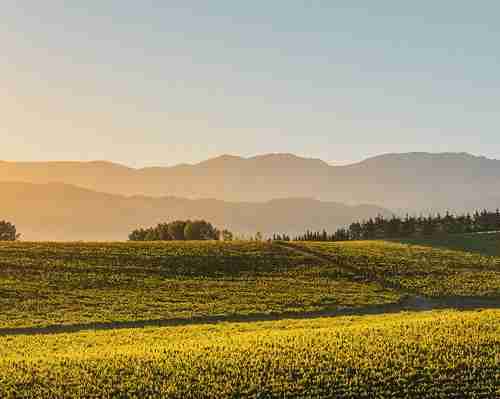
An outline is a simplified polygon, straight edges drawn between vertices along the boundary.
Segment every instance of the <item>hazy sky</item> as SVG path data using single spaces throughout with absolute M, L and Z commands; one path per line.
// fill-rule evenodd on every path
M 487 1 L 360 1 L 228 0 L 196 1 L 98 0 L 74 1 L 2 0 L 0 16 L 0 160 L 108 159 L 135 166 L 199 161 L 223 153 L 250 155 L 272 152 L 290 152 L 331 161 L 356 160 L 380 153 L 415 151 L 466 151 L 500 159 L 500 1 Z

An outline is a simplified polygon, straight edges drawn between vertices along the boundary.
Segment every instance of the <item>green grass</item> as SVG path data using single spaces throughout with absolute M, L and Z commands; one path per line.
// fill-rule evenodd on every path
M 426 246 L 454 250 L 478 253 L 483 255 L 500 257 L 500 233 L 490 233 L 486 234 L 452 234 L 426 238 L 395 240 L 393 241 L 406 244 Z
M 39 336 L 0 337 L 0 395 L 3 399 L 26 398 L 158 398 L 302 398 L 306 397 L 365 398 L 446 398 L 457 397 L 492 398 L 500 396 L 500 311 L 491 310 L 478 312 L 439 311 L 376 316 L 328 318 L 312 320 L 225 324 L 136 330 L 108 331 Z
M 396 303 L 409 294 L 436 298 L 449 297 L 467 297 L 500 298 L 500 258 L 428 247 L 376 241 L 339 243 L 294 243 L 295 246 L 313 252 L 308 254 L 273 243 L 244 242 L 222 243 L 209 242 L 129 243 L 92 244 L 88 243 L 0 243 L 0 328 L 31 327 L 80 324 L 203 318 L 254 315 L 335 311 L 341 309 L 362 309 L 369 306 Z
M 338 243 L 293 243 L 291 247 L 277 243 L 240 242 L 226 243 L 203 242 L 137 243 L 0 243 L 0 399 L 29 398 L 281 398 L 326 397 L 345 398 L 400 397 L 415 398 L 458 397 L 492 398 L 500 396 L 500 310 L 460 312 L 452 310 L 384 315 L 286 320 L 292 312 L 307 317 L 348 308 L 361 314 L 372 308 L 383 310 L 409 296 L 426 296 L 438 300 L 450 297 L 500 301 L 500 257 L 433 247 L 377 241 Z M 149 321 L 167 321 L 175 319 L 196 321 L 196 325 L 91 331 L 95 322 L 111 328 L 124 327 L 115 322 L 136 322 L 135 327 L 149 325 Z M 240 316 L 258 316 L 274 314 L 280 321 L 229 324 Z M 220 316 L 226 323 L 202 324 Z M 78 324 L 76 330 L 53 328 Z M 74 333 L 40 334 L 78 330 Z
M 184 243 L 124 243 L 102 244 L 22 243 L 0 244 L 0 328 L 13 327 L 36 327 L 64 324 L 168 319 L 179 318 L 185 319 L 221 316 L 249 315 L 291 312 L 309 312 L 359 307 L 397 302 L 401 295 L 374 282 L 357 282 L 337 267 L 323 264 L 315 257 L 291 251 L 276 244 L 260 243 L 232 243 L 188 242 Z
M 380 283 L 385 286 L 392 287 L 402 292 L 407 292 L 418 295 L 433 297 L 475 297 L 500 298 L 500 257 L 491 257 L 473 253 L 420 246 L 379 241 L 358 241 L 356 242 L 326 243 L 296 243 L 297 247 L 328 257 L 332 264 L 340 268 L 350 268 L 354 273 Z

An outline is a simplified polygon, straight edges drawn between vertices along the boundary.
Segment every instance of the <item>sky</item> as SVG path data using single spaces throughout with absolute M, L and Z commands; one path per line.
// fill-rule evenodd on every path
M 417 2 L 386 1 L 282 0 L 231 1 L 69 0 L 3 0 L 0 18 L 0 160 L 109 160 L 137 167 L 198 162 L 224 153 L 245 156 L 274 152 L 291 153 L 337 163 L 356 161 L 382 153 L 420 151 L 437 152 L 465 152 L 500 159 L 500 1 L 485 0 L 478 2 L 425 0 Z

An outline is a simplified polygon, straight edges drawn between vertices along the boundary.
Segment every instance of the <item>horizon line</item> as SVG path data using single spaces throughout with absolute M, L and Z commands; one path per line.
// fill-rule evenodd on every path
M 263 153 L 249 156 L 237 155 L 226 153 L 196 162 L 184 162 L 168 165 L 159 163 L 156 165 L 135 167 L 124 162 L 103 159 L 85 160 L 82 159 L 78 160 L 58 159 L 54 160 L 22 160 L 0 159 L 0 163 L 23 164 L 107 164 L 134 170 L 143 170 L 160 168 L 193 167 L 202 165 L 207 163 L 225 158 L 246 161 L 260 159 L 268 157 L 288 157 L 308 161 L 314 161 L 321 162 L 330 167 L 345 167 L 358 164 L 383 157 L 407 155 L 459 155 L 496 161 L 500 160 L 499 158 L 491 158 L 483 155 L 460 151 L 452 152 L 454 151 L 439 152 L 413 151 L 411 152 L 392 152 L 382 153 L 357 160 L 347 161 L 326 161 L 320 158 L 306 156 L 288 152 L 277 152 Z

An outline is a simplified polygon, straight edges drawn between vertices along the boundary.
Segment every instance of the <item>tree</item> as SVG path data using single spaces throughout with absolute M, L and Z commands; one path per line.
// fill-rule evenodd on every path
M 364 224 L 364 237 L 367 239 L 374 239 L 376 235 L 376 225 L 372 218 L 371 218 L 366 222 Z
M 296 236 L 293 240 L 302 241 L 330 241 L 376 239 L 381 239 L 405 237 L 431 236 L 439 234 L 458 234 L 475 232 L 500 230 L 500 208 L 494 212 L 489 212 L 486 210 L 479 212 L 475 212 L 473 216 L 469 214 L 457 215 L 447 212 L 444 218 L 438 213 L 436 216 L 431 214 L 427 217 L 421 216 L 417 217 L 408 215 L 404 218 L 398 217 L 394 215 L 390 218 L 385 218 L 379 215 L 374 219 L 371 218 L 364 221 L 351 223 L 348 228 L 341 228 L 332 234 L 329 234 L 326 230 L 316 232 L 308 230 L 303 234 Z M 281 235 L 273 235 L 273 240 L 284 240 Z
M 233 237 L 233 233 L 226 229 L 224 229 L 223 231 L 222 229 L 221 237 L 223 241 L 233 241 L 234 235 Z
M 385 223 L 384 236 L 394 238 L 392 237 L 397 237 L 401 235 L 401 219 L 400 219 L 393 215 L 393 216 L 389 221 Z
M 145 241 L 158 241 L 160 240 L 159 233 L 157 228 L 148 228 L 146 232 Z
M 204 220 L 188 221 L 177 220 L 171 223 L 159 223 L 156 227 L 144 228 L 140 228 L 133 231 L 129 234 L 129 241 L 159 241 L 182 240 L 219 240 L 221 237 L 221 232 L 210 223 Z M 232 239 L 232 233 L 226 230 L 225 236 L 226 240 Z
M 14 241 L 18 240 L 20 236 L 21 235 L 17 233 L 16 226 L 9 222 L 5 221 L 0 221 L 0 241 Z
M 356 240 L 360 240 L 362 237 L 362 230 L 361 223 L 357 222 L 353 223 L 352 223 L 349 228 L 351 239 Z
M 168 232 L 172 240 L 185 240 L 185 236 L 184 233 L 186 225 L 190 221 L 178 221 L 180 220 L 169 223 L 168 228 Z
M 146 240 L 147 230 L 141 228 L 133 231 L 129 234 L 129 240 L 132 241 L 144 241 Z
M 156 228 L 158 236 L 158 239 L 162 241 L 167 241 L 172 240 L 172 239 L 169 232 L 169 224 L 167 223 L 160 223 Z
M 401 231 L 401 236 L 404 237 L 410 237 L 414 235 L 416 231 L 416 219 L 413 217 L 411 217 L 407 214 L 405 218 L 402 222 Z
M 203 220 L 198 220 L 196 221 L 189 221 L 185 224 L 184 233 L 184 240 L 217 240 L 219 237 L 219 232 L 209 223 Z

